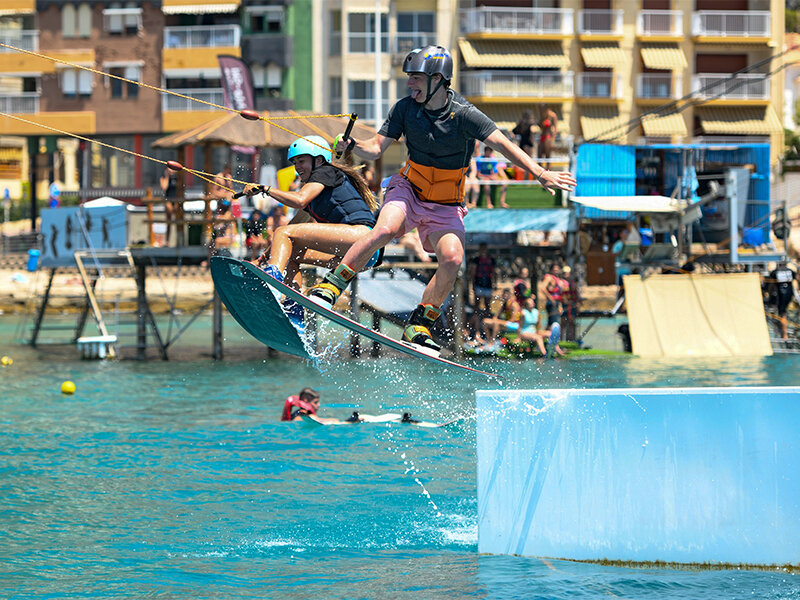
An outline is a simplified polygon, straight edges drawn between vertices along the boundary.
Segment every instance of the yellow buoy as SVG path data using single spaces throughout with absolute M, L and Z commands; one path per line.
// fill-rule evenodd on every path
M 61 392 L 64 394 L 73 394 L 76 390 L 75 384 L 71 381 L 64 381 L 61 386 Z
M 2 356 L 2 358 L 0 358 L 0 365 L 5 366 L 9 366 L 13 364 L 13 359 L 7 356 Z

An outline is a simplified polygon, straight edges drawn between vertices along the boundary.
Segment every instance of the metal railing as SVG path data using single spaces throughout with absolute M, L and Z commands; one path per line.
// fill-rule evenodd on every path
M 574 9 L 548 8 L 508 8 L 480 7 L 460 11 L 460 24 L 461 32 L 465 34 L 478 32 L 483 33 L 572 35 L 574 31 Z
M 39 51 L 39 32 L 32 30 L 5 30 L 0 32 L 0 42 L 23 50 L 34 51 Z M 0 46 L 0 53 L 7 52 L 16 52 L 14 50 Z
M 574 72 L 546 71 L 480 71 L 462 73 L 459 82 L 461 90 L 466 96 L 483 96 L 511 98 L 516 97 L 553 97 L 566 98 L 574 95 Z
M 771 20 L 769 11 L 697 11 L 692 14 L 692 36 L 721 37 L 771 37 Z
M 682 77 L 680 76 L 669 74 L 644 73 L 638 75 L 637 80 L 636 93 L 638 98 L 653 99 L 674 99 L 682 96 Z
M 239 25 L 220 25 L 212 26 L 164 27 L 164 48 L 199 48 L 222 47 L 236 47 L 240 46 L 241 29 Z
M 357 32 L 349 31 L 347 38 L 347 51 L 350 53 L 365 53 L 370 54 L 376 52 L 375 33 L 371 32 Z M 380 52 L 387 52 L 389 47 L 389 36 L 388 32 L 381 33 Z
M 24 92 L 18 94 L 0 95 L 0 112 L 15 114 L 30 114 L 39 112 L 39 106 L 40 92 Z
M 162 110 L 166 112 L 169 111 L 181 112 L 204 111 L 213 110 L 212 108 L 200 103 L 184 98 L 169 94 L 162 96 Z M 169 90 L 195 99 L 213 103 L 219 105 L 224 105 L 223 89 L 219 88 L 195 88 L 193 89 L 173 89 Z
M 640 10 L 637 15 L 637 33 L 642 36 L 679 36 L 683 35 L 683 11 L 679 10 Z
M 579 11 L 578 20 L 578 33 L 585 35 L 622 35 L 623 31 L 623 10 L 619 9 L 593 9 Z
M 710 98 L 719 99 L 746 100 L 770 100 L 770 81 L 767 75 L 754 73 L 742 73 L 732 78 L 730 74 L 700 74 L 692 77 L 692 92 L 697 98 L 704 99 Z
M 577 74 L 577 81 L 576 96 L 586 98 L 602 98 L 617 99 L 622 97 L 622 76 L 618 74 L 602 72 L 587 72 Z

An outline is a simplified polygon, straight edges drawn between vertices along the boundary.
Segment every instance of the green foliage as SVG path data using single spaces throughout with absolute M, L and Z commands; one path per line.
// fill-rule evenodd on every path
M 785 32 L 798 32 L 798 10 L 795 10 L 787 8 L 785 11 Z

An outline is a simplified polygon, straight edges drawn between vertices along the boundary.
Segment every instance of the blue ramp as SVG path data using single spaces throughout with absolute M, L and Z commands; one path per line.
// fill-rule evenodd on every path
M 800 565 L 800 399 L 800 388 L 734 388 L 477 391 L 479 552 L 582 560 L 661 561 L 680 563 L 725 563 L 759 565 Z

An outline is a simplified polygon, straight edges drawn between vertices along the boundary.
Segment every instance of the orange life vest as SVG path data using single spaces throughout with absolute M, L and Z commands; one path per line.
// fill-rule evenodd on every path
M 405 166 L 401 168 L 400 173 L 412 186 L 421 200 L 444 204 L 461 204 L 464 199 L 464 191 L 465 175 L 468 167 L 457 169 L 445 169 L 429 166 L 424 166 L 407 159 Z

